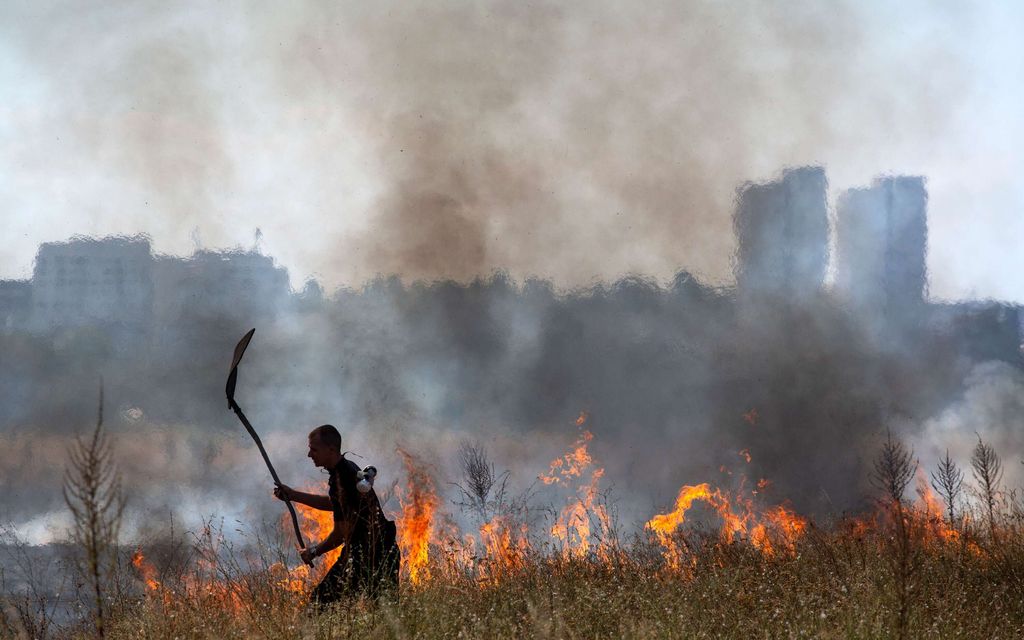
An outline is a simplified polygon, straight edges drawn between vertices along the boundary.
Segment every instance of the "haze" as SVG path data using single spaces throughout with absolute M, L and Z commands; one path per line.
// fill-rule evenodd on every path
M 463 281 L 504 268 L 517 280 L 534 274 L 566 289 L 636 273 L 666 281 L 681 268 L 709 282 L 729 284 L 733 244 L 730 216 L 738 184 L 775 178 L 783 166 L 827 165 L 831 196 L 885 173 L 928 176 L 931 298 L 1024 300 L 1020 244 L 1022 195 L 1020 146 L 1021 8 L 1013 3 L 746 3 L 654 2 L 494 3 L 91 3 L 6 2 L 0 10 L 0 188 L 6 241 L 0 251 L 0 278 L 27 278 L 38 244 L 77 235 L 148 234 L 156 251 L 187 256 L 195 247 L 251 246 L 258 227 L 264 250 L 288 268 L 294 288 L 313 275 L 328 287 L 357 286 L 377 273 L 397 274 L 407 281 L 448 277 Z

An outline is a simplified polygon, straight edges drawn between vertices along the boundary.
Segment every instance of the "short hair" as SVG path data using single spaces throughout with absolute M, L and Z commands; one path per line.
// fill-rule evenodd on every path
M 329 424 L 325 424 L 317 427 L 309 433 L 309 438 L 317 437 L 320 442 L 331 449 L 340 450 L 342 440 L 340 432 L 334 426 Z

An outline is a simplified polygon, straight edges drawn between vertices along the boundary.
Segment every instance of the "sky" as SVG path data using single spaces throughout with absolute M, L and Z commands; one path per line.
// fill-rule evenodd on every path
M 827 168 L 832 202 L 843 189 L 867 185 L 878 174 L 920 174 L 928 179 L 930 294 L 935 299 L 988 298 L 1024 302 L 1024 254 L 1017 249 L 1024 228 L 1021 142 L 1024 6 L 1019 3 L 927 2 L 374 2 L 127 2 L 63 3 L 5 1 L 0 8 L 0 196 L 6 241 L 0 249 L 0 278 L 28 278 L 38 244 L 78 235 L 149 235 L 155 251 L 185 256 L 197 248 L 252 247 L 259 228 L 261 249 L 288 268 L 294 288 L 314 276 L 329 289 L 357 286 L 380 272 L 411 280 L 451 277 L 463 281 L 501 269 L 518 279 L 536 275 L 570 288 L 638 273 L 664 281 L 683 268 L 714 284 L 730 284 L 734 244 L 730 217 L 737 188 L 747 181 L 769 181 L 790 165 L 821 164 Z

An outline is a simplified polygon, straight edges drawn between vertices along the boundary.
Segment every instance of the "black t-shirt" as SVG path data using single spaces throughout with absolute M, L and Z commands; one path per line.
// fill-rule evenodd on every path
M 348 519 L 352 513 L 358 511 L 359 503 L 356 474 L 360 469 L 355 463 L 343 457 L 331 470 L 329 478 L 329 495 L 335 522 Z
M 352 523 L 351 535 L 348 542 L 354 551 L 363 548 L 377 547 L 384 542 L 384 533 L 386 526 L 386 519 L 375 492 L 372 488 L 366 493 L 360 493 L 356 488 L 359 466 L 343 457 L 330 472 L 329 485 L 329 495 L 335 522 L 348 521 Z

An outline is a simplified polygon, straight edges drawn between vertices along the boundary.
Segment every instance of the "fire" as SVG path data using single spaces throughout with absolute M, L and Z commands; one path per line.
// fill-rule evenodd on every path
M 807 521 L 792 510 L 782 506 L 776 506 L 768 509 L 761 515 L 760 521 L 751 531 L 750 537 L 752 545 L 767 556 L 775 556 L 782 550 L 791 555 L 795 552 L 795 544 L 805 533 L 808 525 Z
M 933 492 L 926 478 L 923 470 L 919 466 L 915 479 L 916 491 L 923 505 L 926 516 L 941 518 L 944 512 L 944 506 Z
M 723 521 L 723 525 L 721 533 L 725 542 L 730 544 L 745 535 L 752 515 L 748 504 L 746 510 L 740 514 L 734 513 L 731 503 L 724 494 L 718 493 L 718 500 L 712 503 L 719 515 Z
M 922 522 L 926 538 L 943 543 L 958 543 L 961 538 L 960 532 L 944 520 L 945 507 L 932 490 L 923 471 L 918 467 L 915 483 L 920 502 L 919 513 L 917 514 Z
M 674 534 L 685 521 L 685 514 L 697 500 L 710 501 L 712 493 L 708 484 L 704 483 L 696 486 L 683 486 L 677 497 L 674 510 L 668 513 L 656 515 L 644 526 L 654 532 L 658 540 L 665 549 L 664 557 L 669 567 L 673 569 L 679 569 L 683 567 L 684 550 L 678 543 Z
M 139 572 L 146 586 L 147 590 L 151 592 L 159 590 L 161 585 L 156 578 L 157 572 L 156 568 L 146 560 L 141 549 L 138 549 L 132 554 L 131 561 L 133 565 Z
M 411 454 L 399 449 L 407 475 L 407 485 L 399 495 L 401 514 L 397 519 L 398 541 L 401 550 L 404 569 L 411 583 L 415 585 L 430 579 L 429 549 L 434 527 L 434 518 L 440 501 L 437 495 L 433 479 Z
M 607 551 L 607 539 L 605 535 L 610 529 L 610 520 L 604 505 L 599 503 L 599 482 L 603 474 L 603 469 L 596 469 L 592 474 L 590 483 L 577 491 L 577 499 L 570 501 L 562 511 L 551 530 L 551 535 L 558 541 L 566 554 L 577 557 L 585 557 L 590 551 L 593 535 L 598 535 L 598 546 L 597 551 L 600 556 Z M 596 525 L 596 531 L 592 531 L 592 525 Z
M 342 545 L 322 555 L 321 559 L 315 560 L 313 569 L 301 563 L 290 571 L 287 581 L 288 588 L 299 593 L 305 593 L 313 583 L 319 582 L 339 557 L 343 547 Z M 300 504 L 295 503 L 299 517 L 300 529 L 307 546 L 314 544 L 325 539 L 334 528 L 333 511 L 323 511 Z M 282 516 L 282 528 L 291 529 L 290 517 L 285 512 Z M 302 490 L 314 493 L 322 493 L 322 489 L 311 487 Z
M 789 554 L 795 553 L 795 544 L 806 531 L 807 521 L 790 509 L 783 506 L 771 507 L 759 513 L 754 507 L 753 500 L 738 495 L 731 497 L 726 493 L 705 483 L 693 486 L 682 486 L 671 512 L 656 515 L 644 526 L 654 533 L 657 540 L 664 549 L 663 556 L 668 567 L 676 570 L 684 568 L 685 547 L 679 540 L 676 533 L 686 520 L 686 514 L 697 500 L 708 504 L 722 520 L 720 539 L 728 544 L 745 539 L 765 556 L 773 557 L 782 552 Z
M 484 548 L 485 556 L 482 569 L 483 578 L 494 583 L 504 574 L 516 571 L 524 567 L 529 546 L 525 525 L 520 527 L 517 535 L 510 518 L 498 515 L 480 527 L 480 538 Z
M 448 515 L 435 521 L 429 547 L 441 552 L 442 558 L 440 562 L 433 561 L 431 567 L 445 577 L 464 577 L 471 576 L 482 585 L 497 584 L 505 577 L 526 567 L 530 546 L 527 525 L 517 524 L 511 516 L 498 514 L 480 526 L 477 534 L 463 532 Z M 431 578 L 441 577 L 432 572 Z
M 576 488 L 575 495 L 562 510 L 549 532 L 565 555 L 575 557 L 586 557 L 591 551 L 592 544 L 597 543 L 595 551 L 599 557 L 606 558 L 609 548 L 608 534 L 611 529 L 611 522 L 605 506 L 601 504 L 599 485 L 605 469 L 593 467 L 593 459 L 587 448 L 594 435 L 588 430 L 584 429 L 566 454 L 553 460 L 547 474 L 538 478 L 547 485 L 559 484 L 570 487 L 589 473 L 589 480 L 584 484 L 579 484 Z M 582 411 L 576 421 L 576 427 L 583 427 L 588 415 Z
M 592 459 L 588 452 L 588 445 L 594 436 L 589 430 L 584 430 L 576 442 L 572 450 L 561 457 L 555 459 L 551 462 L 548 474 L 539 476 L 540 480 L 548 485 L 566 481 L 572 478 L 582 477 L 584 471 L 593 463 Z M 581 414 L 577 421 L 577 426 L 582 426 L 581 418 L 585 418 L 585 414 Z
M 304 564 L 299 564 L 290 570 L 282 565 L 275 565 L 272 569 L 282 577 L 277 581 L 288 590 L 301 595 L 308 593 L 314 585 L 322 579 L 340 556 L 343 546 L 340 546 L 320 556 L 312 568 Z M 332 511 L 323 511 L 298 503 L 293 503 L 299 517 L 299 527 L 307 546 L 323 541 L 332 532 L 334 524 Z M 281 526 L 290 537 L 292 529 L 289 513 L 283 512 L 280 520 Z M 301 491 L 321 495 L 327 493 L 324 486 L 306 485 Z
M 432 537 L 431 544 L 441 552 L 442 558 L 441 568 L 446 577 L 463 576 L 473 571 L 477 557 L 476 550 L 477 542 L 475 536 L 469 533 L 463 534 L 460 528 L 451 518 L 446 517 L 434 523 L 434 533 Z
M 414 587 L 432 580 L 465 579 L 485 589 L 535 566 L 529 527 L 518 520 L 516 508 L 486 506 L 482 525 L 466 534 L 451 515 L 442 511 L 435 480 L 427 467 L 406 451 L 400 449 L 407 480 L 399 495 L 398 540 L 403 556 L 403 574 Z M 786 504 L 767 506 L 762 494 L 772 483 L 764 477 L 753 483 L 737 472 L 738 483 L 730 491 L 705 483 L 681 486 L 671 511 L 656 514 L 644 524 L 652 540 L 660 545 L 665 569 L 691 577 L 703 555 L 695 552 L 683 530 L 697 501 L 706 505 L 701 513 L 721 523 L 711 545 L 739 545 L 768 561 L 797 557 L 798 545 L 810 528 L 809 522 Z M 599 489 L 605 470 L 597 465 L 589 448 L 594 436 L 586 427 L 587 413 L 582 411 L 574 421 L 580 432 L 564 454 L 554 459 L 540 480 L 569 499 L 547 528 L 561 559 L 610 563 L 618 547 L 613 545 L 611 520 Z M 252 599 L 251 581 L 224 570 L 231 549 L 207 527 L 200 536 L 186 576 L 161 575 L 139 548 L 130 557 L 148 596 L 147 605 L 173 607 L 187 604 L 186 598 L 200 597 L 228 611 L 242 612 Z M 944 521 L 944 506 L 932 490 L 923 471 L 917 471 L 917 503 L 901 503 L 915 541 L 926 551 L 943 553 L 950 548 L 983 556 L 962 516 L 956 524 Z M 280 563 L 257 568 L 264 573 L 260 583 L 282 589 L 289 605 L 305 595 L 339 558 L 341 548 L 330 551 L 312 568 L 302 565 L 289 569 Z M 836 538 L 882 545 L 886 526 L 894 523 L 891 512 L 886 510 L 842 520 L 835 529 Z M 297 505 L 304 537 L 310 544 L 324 540 L 334 527 L 333 513 Z M 290 534 L 291 524 L 285 513 L 280 522 Z M 738 452 L 750 463 L 749 448 Z M 708 557 L 718 559 L 729 554 L 716 553 Z M 323 494 L 323 487 L 305 490 Z M 719 471 L 732 475 L 723 464 Z
M 215 602 L 218 606 L 236 613 L 242 611 L 244 607 L 241 591 L 245 588 L 237 582 L 222 579 L 223 572 L 218 563 L 218 547 L 223 541 L 221 537 L 214 538 L 209 528 L 205 528 L 195 549 L 198 553 L 191 571 L 174 580 L 173 586 L 157 581 L 157 570 L 145 557 L 141 549 L 137 549 L 132 555 L 131 560 L 132 564 L 138 571 L 146 587 L 147 594 L 164 607 L 176 607 L 194 598 L 201 598 Z

